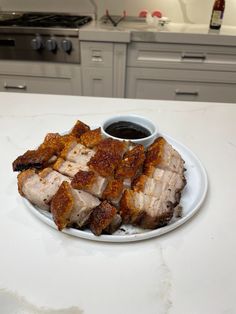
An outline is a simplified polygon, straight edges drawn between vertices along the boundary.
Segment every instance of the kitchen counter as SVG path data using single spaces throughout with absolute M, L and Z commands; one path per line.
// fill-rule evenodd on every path
M 0 243 L 1 258 L 0 279 L 0 303 L 1 313 L 9 313 L 100 314 L 119 313 L 138 314 L 170 314 L 197 313 L 232 314 L 236 312 L 235 293 L 236 271 L 235 267 L 236 253 L 236 235 L 235 226 L 236 214 L 233 196 L 235 192 L 236 161 L 236 104 L 207 103 L 99 98 L 28 94 L 0 93 L 1 178 Z M 210 186 L 206 200 L 198 213 L 189 221 L 175 230 L 160 237 L 140 242 L 113 244 L 84 240 L 60 233 L 46 225 L 32 214 L 26 207 L 17 191 L 16 174 L 12 172 L 11 162 L 19 155 L 40 143 L 47 132 L 63 132 L 69 129 L 78 118 L 91 125 L 99 125 L 101 121 L 115 113 L 134 113 L 148 117 L 158 124 L 161 131 L 170 135 L 190 148 L 201 160 L 207 171 Z
M 126 43 L 132 41 L 164 42 L 175 43 L 203 44 L 214 45 L 221 45 L 236 46 L 236 26 L 222 26 L 220 31 L 216 30 L 209 30 L 209 25 L 203 24 L 197 24 L 175 23 L 171 22 L 163 26 L 156 26 L 148 25 L 142 20 L 135 19 L 130 21 L 128 19 L 121 22 L 117 27 L 113 27 L 110 23 L 105 23 L 101 20 L 93 22 L 81 28 L 79 32 L 81 40 L 114 42 L 122 42 Z

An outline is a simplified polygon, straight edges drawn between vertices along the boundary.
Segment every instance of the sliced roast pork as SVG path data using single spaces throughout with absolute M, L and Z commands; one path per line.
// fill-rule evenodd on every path
M 31 202 L 39 207 L 39 208 L 48 210 L 50 201 L 57 191 L 62 182 L 65 181 L 70 182 L 69 178 L 55 171 L 50 168 L 46 168 L 39 173 L 36 173 L 36 171 L 32 169 L 25 170 L 18 175 L 18 189 L 20 194 L 26 198 Z
M 90 215 L 94 208 L 101 204 L 99 199 L 84 191 L 78 190 L 74 190 L 68 182 L 64 181 L 59 188 L 57 192 L 52 199 L 50 209 L 53 216 L 54 221 L 56 224 L 59 230 L 61 230 L 69 226 L 75 225 L 80 228 L 87 224 L 89 220 Z
M 132 190 L 126 190 L 123 195 L 121 200 L 120 207 L 120 213 L 122 217 L 123 222 L 133 224 L 144 228 L 153 229 L 164 226 L 170 221 L 173 216 L 174 212 L 174 206 L 169 200 L 167 196 L 163 193 L 160 199 L 143 193 L 144 192 L 136 192 Z
M 117 212 L 116 208 L 110 204 L 106 201 L 103 201 L 99 206 L 95 208 L 91 215 L 90 220 L 90 228 L 93 233 L 98 236 L 99 235 L 104 231 L 108 233 L 112 233 L 118 229 L 121 224 L 122 221 L 120 216 Z
M 106 188 L 107 183 L 107 179 L 103 177 L 98 175 L 94 172 L 90 170 L 86 171 L 80 170 L 75 175 L 72 180 L 71 184 L 74 189 L 83 190 L 88 192 L 98 197 L 101 197 L 105 188 Z
M 62 158 L 58 158 L 56 162 L 54 163 L 53 168 L 55 170 L 63 174 L 72 178 L 73 178 L 76 173 L 81 170 L 87 171 L 88 170 L 89 170 L 88 166 L 81 164 L 77 162 L 73 162 L 71 161 L 65 160 Z
M 181 193 L 186 183 L 184 175 L 184 162 L 180 154 L 162 137 L 156 140 L 148 149 L 146 154 L 146 158 L 144 162 L 144 170 L 143 174 L 136 178 L 132 185 L 132 190 L 126 190 L 121 199 L 120 206 L 121 216 L 125 222 L 152 229 L 164 226 L 171 220 L 174 214 L 175 207 L 179 204 Z
M 153 166 L 160 169 L 167 170 L 181 174 L 183 174 L 185 169 L 184 168 L 184 161 L 181 156 L 163 137 L 158 137 L 154 142 L 148 149 L 146 155 L 145 164 L 144 162 L 145 169 L 151 167 L 149 166 Z

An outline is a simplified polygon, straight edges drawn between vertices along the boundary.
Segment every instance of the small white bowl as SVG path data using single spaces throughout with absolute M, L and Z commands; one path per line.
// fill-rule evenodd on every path
M 137 144 L 141 144 L 145 146 L 146 147 L 148 146 L 157 138 L 158 134 L 158 127 L 150 120 L 142 116 L 130 114 L 131 115 L 119 115 L 113 116 L 105 120 L 101 125 L 101 131 L 104 136 L 107 137 L 115 139 L 120 140 L 130 141 Z M 106 128 L 112 124 L 120 121 L 131 122 L 139 125 L 143 127 L 149 131 L 151 135 L 148 136 L 140 139 L 129 139 L 117 137 L 111 135 L 106 132 Z

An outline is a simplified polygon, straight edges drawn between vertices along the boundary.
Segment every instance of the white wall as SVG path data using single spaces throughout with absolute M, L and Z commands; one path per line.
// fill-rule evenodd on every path
M 99 16 L 103 15 L 107 7 L 112 14 L 121 14 L 125 9 L 129 15 L 137 15 L 141 9 L 145 9 L 152 11 L 156 9 L 162 11 L 164 15 L 168 16 L 173 22 L 186 22 L 200 24 L 208 24 L 210 19 L 211 11 L 214 0 L 95 0 L 98 6 L 98 12 Z M 12 0 L 0 0 L 0 6 L 2 10 L 41 11 L 75 12 L 83 12 L 90 11 L 91 7 L 88 0 Z M 236 13 L 236 0 L 226 0 L 226 7 L 224 19 L 224 25 L 236 25 L 236 21 L 235 17 Z

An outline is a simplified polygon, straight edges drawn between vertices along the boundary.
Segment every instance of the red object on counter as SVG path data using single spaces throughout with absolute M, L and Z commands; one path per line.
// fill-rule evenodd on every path
M 155 11 L 153 12 L 152 13 L 152 17 L 157 16 L 155 17 L 161 18 L 162 17 L 162 13 L 159 11 Z
M 147 10 L 143 10 L 139 12 L 139 17 L 142 18 L 146 18 L 148 11 Z

